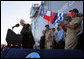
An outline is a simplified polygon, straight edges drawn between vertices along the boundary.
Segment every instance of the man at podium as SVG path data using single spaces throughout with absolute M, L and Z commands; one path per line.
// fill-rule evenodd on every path
M 20 23 L 23 27 L 21 31 L 21 35 L 23 36 L 22 43 L 22 47 L 24 48 L 28 48 L 32 49 L 34 44 L 35 44 L 35 43 L 32 33 L 30 24 L 26 24 L 24 20 L 22 19 L 21 18 Z

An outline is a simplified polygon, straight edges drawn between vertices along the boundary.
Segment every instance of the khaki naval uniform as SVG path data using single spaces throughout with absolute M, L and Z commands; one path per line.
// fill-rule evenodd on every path
M 77 18 L 73 18 L 73 19 L 68 25 L 76 24 L 77 22 L 78 26 L 76 29 L 72 29 L 68 28 L 67 29 L 65 40 L 65 49 L 75 49 L 77 44 L 77 32 L 79 31 L 81 24 L 80 26 L 81 22 L 81 21 L 79 17 L 75 17 Z
M 53 41 L 54 37 L 53 39 L 54 35 L 54 34 L 52 30 L 46 30 L 45 37 L 46 38 L 45 43 L 45 49 L 53 49 Z

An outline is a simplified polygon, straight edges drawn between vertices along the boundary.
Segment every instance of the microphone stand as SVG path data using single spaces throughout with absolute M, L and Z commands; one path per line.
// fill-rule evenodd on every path
M 15 26 L 13 26 L 12 29 L 13 30 Z

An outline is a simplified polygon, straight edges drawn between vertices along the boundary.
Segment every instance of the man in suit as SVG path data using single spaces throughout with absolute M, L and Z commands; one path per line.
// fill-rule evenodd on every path
M 35 43 L 32 33 L 30 24 L 26 24 L 24 20 L 22 19 L 21 18 L 20 23 L 23 27 L 21 31 L 21 35 L 23 36 L 22 45 L 23 48 L 28 48 L 32 49 L 34 44 L 35 44 Z

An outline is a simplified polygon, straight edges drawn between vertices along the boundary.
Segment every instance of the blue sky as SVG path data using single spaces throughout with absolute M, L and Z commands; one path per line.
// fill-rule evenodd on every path
M 20 19 L 24 19 L 26 22 L 27 23 L 31 24 L 30 13 L 30 9 L 32 5 L 32 4 L 36 3 L 40 4 L 42 2 L 40 1 L 1 1 L 1 44 L 7 44 L 6 41 L 5 41 L 8 28 L 12 29 L 12 25 L 13 26 L 21 21 L 20 20 Z M 22 26 L 21 26 L 17 28 L 16 29 L 15 27 L 13 31 L 17 34 L 20 34 L 20 32 L 22 28 Z

